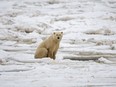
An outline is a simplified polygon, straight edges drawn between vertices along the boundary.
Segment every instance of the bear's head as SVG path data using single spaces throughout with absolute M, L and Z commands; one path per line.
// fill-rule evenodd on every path
M 63 32 L 54 32 L 53 35 L 53 39 L 56 41 L 61 41 L 63 34 Z

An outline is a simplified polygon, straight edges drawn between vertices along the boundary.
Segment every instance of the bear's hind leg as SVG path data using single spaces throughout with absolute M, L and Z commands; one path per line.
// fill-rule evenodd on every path
M 47 57 L 48 53 L 48 50 L 45 48 L 41 48 L 37 49 L 34 57 L 37 59 L 38 58 L 39 58 Z

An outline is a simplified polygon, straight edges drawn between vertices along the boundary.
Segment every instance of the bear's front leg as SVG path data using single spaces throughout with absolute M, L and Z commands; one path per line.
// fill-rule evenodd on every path
M 48 57 L 52 58 L 53 60 L 53 54 L 54 53 L 50 52 L 48 53 Z
M 54 61 L 56 57 L 54 54 L 53 57 Z
M 48 51 L 48 57 L 52 58 L 53 60 L 53 52 L 49 50 Z
M 56 52 L 57 54 L 58 46 L 53 53 L 53 58 L 55 61 L 56 57 Z
M 58 52 L 56 51 L 54 52 L 53 53 L 53 58 L 55 61 L 56 56 L 56 52 Z

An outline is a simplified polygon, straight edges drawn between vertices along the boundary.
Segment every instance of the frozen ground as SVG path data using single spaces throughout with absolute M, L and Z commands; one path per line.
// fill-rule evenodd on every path
M 116 87 L 116 28 L 116 0 L 0 0 L 0 87 L 59 87 Z M 34 59 L 34 53 L 36 48 L 41 41 L 52 33 L 54 31 L 63 31 L 64 35 L 58 52 L 56 60 L 52 60 L 48 58 L 43 59 L 39 60 Z M 87 59 L 99 59 L 95 61 Z M 81 61 L 83 60 L 89 60 L 87 61 Z

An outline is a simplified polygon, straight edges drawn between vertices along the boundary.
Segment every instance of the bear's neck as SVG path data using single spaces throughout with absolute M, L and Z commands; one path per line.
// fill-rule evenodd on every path
M 60 41 L 52 39 L 54 40 L 52 41 L 56 44 L 59 44 Z

